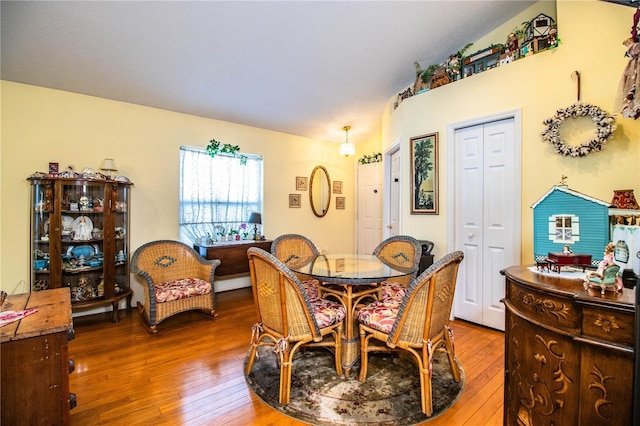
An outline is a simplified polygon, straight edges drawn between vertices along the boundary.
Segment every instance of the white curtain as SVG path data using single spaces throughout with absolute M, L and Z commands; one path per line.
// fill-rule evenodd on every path
M 194 242 L 199 239 L 208 237 L 215 238 L 217 234 L 227 234 L 232 230 L 242 232 L 241 225 L 246 224 L 248 233 L 254 227 L 246 223 L 252 212 L 262 212 L 262 156 L 243 154 L 248 158 L 245 165 L 240 164 L 240 158 L 222 153 L 212 157 L 202 148 L 182 146 L 180 150 L 180 240 L 187 242 Z

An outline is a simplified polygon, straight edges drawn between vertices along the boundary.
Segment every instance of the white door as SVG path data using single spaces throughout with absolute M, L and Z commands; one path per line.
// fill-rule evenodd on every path
M 401 191 L 400 184 L 400 174 L 401 170 L 400 165 L 400 150 L 395 150 L 390 157 L 390 168 L 389 185 L 390 193 L 388 210 L 389 208 L 389 222 L 387 225 L 388 232 L 385 236 L 385 239 L 389 237 L 399 235 L 400 233 L 400 223 L 399 219 L 400 213 L 400 195 Z
M 501 300 L 504 296 L 504 278 L 499 274 L 502 269 L 520 263 L 520 196 L 519 143 L 515 136 L 514 118 L 456 129 L 454 151 L 455 169 L 454 240 L 456 249 L 463 250 L 465 257 L 460 268 L 455 298 L 454 312 L 457 317 L 504 331 L 504 306 Z
M 375 248 L 382 240 L 382 162 L 377 163 L 363 164 L 358 164 L 357 169 L 357 234 L 358 238 L 357 243 L 357 254 L 371 254 Z

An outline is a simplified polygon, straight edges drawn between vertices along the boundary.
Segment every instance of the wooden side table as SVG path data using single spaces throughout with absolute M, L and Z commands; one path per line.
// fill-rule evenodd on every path
M 1 308 L 2 311 L 37 309 L 35 313 L 0 328 L 0 377 L 1 398 L 0 423 L 4 425 L 31 425 L 35 424 L 58 425 L 68 425 L 70 421 L 70 409 L 75 406 L 75 395 L 71 394 L 69 388 L 69 375 L 73 369 L 73 363 L 68 357 L 68 341 L 73 338 L 73 326 L 69 287 L 8 296 Z
M 215 276 L 221 276 L 249 272 L 249 266 L 247 254 L 247 250 L 251 247 L 258 247 L 270 253 L 272 240 L 240 240 L 238 241 L 217 242 L 209 244 L 194 243 L 194 248 L 200 255 L 206 259 L 218 259 L 222 262 L 216 269 Z

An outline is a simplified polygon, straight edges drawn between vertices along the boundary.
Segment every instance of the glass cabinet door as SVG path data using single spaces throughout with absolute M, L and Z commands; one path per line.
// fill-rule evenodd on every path
M 90 301 L 104 296 L 104 273 L 105 253 L 103 233 L 105 229 L 105 187 L 104 183 L 85 181 L 61 182 L 61 218 L 60 253 L 62 268 L 62 286 L 70 287 L 72 302 Z
M 115 194 L 115 210 L 114 214 L 115 238 L 115 293 L 117 294 L 126 290 L 129 288 L 129 278 L 128 245 L 129 237 L 128 233 L 129 225 L 129 211 L 128 207 L 129 195 L 129 186 L 121 184 L 117 186 Z
M 52 180 L 34 180 L 31 189 L 31 204 L 32 208 L 31 221 L 31 283 L 33 291 L 43 290 L 49 288 L 50 282 L 50 270 L 51 266 L 50 253 L 50 228 L 54 220 L 53 216 L 54 186 Z

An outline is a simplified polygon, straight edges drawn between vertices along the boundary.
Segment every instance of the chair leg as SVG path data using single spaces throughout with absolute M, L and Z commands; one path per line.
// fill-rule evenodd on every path
M 257 352 L 258 344 L 256 343 L 252 343 L 251 345 L 249 357 L 247 363 L 247 365 L 245 369 L 245 375 L 249 375 L 250 374 L 255 361 L 256 353 Z
M 366 381 L 368 365 L 368 344 L 369 340 L 373 335 L 367 336 L 366 331 L 360 326 L 360 348 L 361 352 L 360 363 L 361 364 L 359 378 L 360 383 Z
M 455 382 L 460 382 L 461 379 L 458 365 L 455 360 L 454 342 L 453 331 L 450 327 L 446 327 L 446 331 L 444 337 L 444 342 L 452 374 Z
M 293 353 L 292 351 L 286 350 L 281 353 L 280 380 L 280 390 L 279 401 L 281 405 L 287 405 L 290 401 L 290 395 L 291 377 L 292 369 L 291 371 Z
M 422 410 L 425 415 L 430 416 L 433 414 L 432 394 L 432 360 L 435 347 L 431 345 L 430 340 L 423 349 L 423 357 L 425 353 L 426 348 L 426 359 L 418 359 L 419 367 L 421 372 L 420 376 L 421 380 L 421 390 Z
M 335 345 L 335 362 L 336 372 L 338 376 L 343 375 L 342 366 L 342 325 L 340 325 L 334 330 L 333 334 Z

